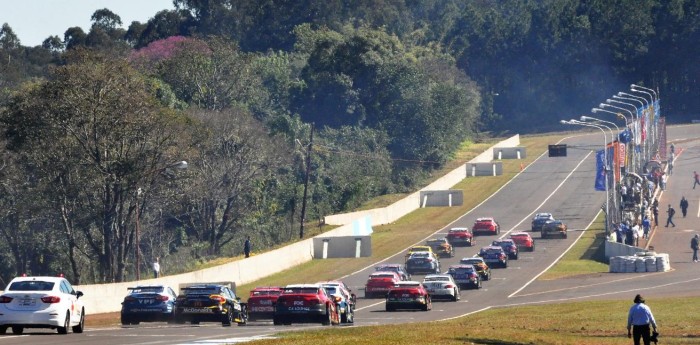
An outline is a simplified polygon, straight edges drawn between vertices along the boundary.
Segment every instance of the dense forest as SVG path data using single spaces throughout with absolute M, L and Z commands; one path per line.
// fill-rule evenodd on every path
M 118 14 L 104 8 L 93 13 L 91 28 L 67 27 L 64 35 L 47 37 L 39 47 L 23 46 L 7 22 L 0 28 L 0 127 L 2 144 L 0 173 L 0 286 L 17 274 L 65 274 L 76 284 L 133 280 L 138 256 L 142 272 L 156 256 L 161 258 L 166 275 L 191 268 L 196 262 L 240 254 L 242 239 L 250 235 L 257 251 L 304 235 L 301 224 L 315 224 L 326 215 L 351 210 L 375 196 L 412 191 L 453 156 L 462 143 L 493 136 L 558 130 L 559 120 L 579 116 L 615 92 L 628 90 L 631 83 L 660 90 L 663 114 L 672 122 L 690 121 L 699 107 L 700 0 L 471 0 L 374 1 L 302 0 L 174 0 L 175 9 L 158 12 L 147 22 L 122 23 Z

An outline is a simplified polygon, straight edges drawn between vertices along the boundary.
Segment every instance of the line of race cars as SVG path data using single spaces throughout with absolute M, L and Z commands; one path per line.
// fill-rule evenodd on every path
M 178 323 L 220 322 L 223 326 L 244 325 L 251 321 L 272 321 L 274 325 L 288 325 L 294 323 L 318 323 L 325 325 L 354 324 L 357 297 L 343 281 L 323 281 L 311 284 L 294 284 L 281 287 L 258 287 L 252 290 L 245 304 L 235 293 L 231 283 L 199 283 L 183 286 L 178 294 L 168 285 L 142 285 L 129 288 L 122 303 L 121 320 L 122 325 L 136 325 L 142 322 L 159 321 Z M 386 311 L 406 309 L 432 310 L 432 299 L 460 300 L 462 289 L 480 289 L 483 281 L 491 280 L 491 267 L 508 268 L 508 260 L 518 260 L 520 250 L 535 251 L 535 242 L 528 232 L 512 232 L 507 239 L 495 239 L 490 245 L 482 247 L 476 256 L 461 258 L 458 264 L 451 265 L 443 271 L 439 259 L 455 257 L 455 246 L 474 246 L 478 234 L 500 235 L 500 226 L 493 217 L 477 218 L 472 228 L 451 228 L 445 238 L 428 239 L 425 246 L 414 246 L 406 253 L 403 264 L 383 264 L 375 267 L 375 272 L 371 273 L 364 287 L 364 298 L 384 298 Z M 25 328 L 46 328 L 57 329 L 59 334 L 66 334 L 70 328 L 76 334 L 84 331 L 85 310 L 81 300 L 82 292 L 76 291 L 64 277 L 32 277 L 22 276 L 12 280 L 0 298 L 0 334 L 4 334 L 11 327 L 13 334 L 22 334 Z M 537 213 L 532 221 L 532 231 L 540 231 L 541 238 L 567 237 L 567 226 L 549 213 Z M 425 274 L 423 281 L 412 280 L 412 275 Z

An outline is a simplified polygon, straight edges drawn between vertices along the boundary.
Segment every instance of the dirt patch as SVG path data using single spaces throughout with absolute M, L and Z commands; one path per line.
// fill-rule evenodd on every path
M 85 314 L 85 324 L 87 328 L 99 328 L 117 326 L 121 326 L 120 319 L 120 312 L 116 312 L 112 313 L 90 314 Z

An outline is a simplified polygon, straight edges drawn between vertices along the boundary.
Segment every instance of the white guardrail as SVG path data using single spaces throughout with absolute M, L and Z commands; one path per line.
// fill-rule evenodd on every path
M 121 303 L 129 287 L 141 284 L 166 284 L 176 289 L 181 284 L 200 282 L 233 281 L 238 285 L 246 284 L 312 260 L 313 256 L 313 237 L 284 247 L 218 266 L 192 272 L 138 281 L 104 284 L 79 285 L 75 287 L 84 293 L 83 300 L 86 307 L 86 315 L 121 311 Z M 351 236 L 356 235 L 359 227 L 361 228 L 390 223 L 419 208 L 420 204 L 419 200 L 420 190 L 391 205 L 383 208 L 336 215 L 324 218 L 327 224 L 343 226 L 322 234 L 316 237 Z M 466 177 L 466 164 L 464 164 L 421 190 L 449 189 Z M 514 147 L 520 144 L 519 134 L 496 144 L 469 162 L 489 162 L 493 157 L 493 149 L 499 147 Z M 372 230 L 360 229 L 363 234 Z

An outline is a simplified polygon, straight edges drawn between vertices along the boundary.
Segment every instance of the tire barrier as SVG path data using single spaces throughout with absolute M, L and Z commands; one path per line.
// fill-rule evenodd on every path
M 645 252 L 640 252 L 633 256 L 616 256 L 610 258 L 609 273 L 634 273 L 657 272 L 665 272 L 671 269 L 670 264 L 669 255 L 665 253 Z

